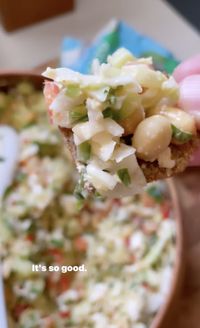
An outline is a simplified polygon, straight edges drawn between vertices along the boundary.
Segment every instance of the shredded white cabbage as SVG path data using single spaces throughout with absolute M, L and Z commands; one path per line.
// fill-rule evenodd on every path
M 88 181 L 92 183 L 96 189 L 102 192 L 109 190 L 113 190 L 116 185 L 118 181 L 116 177 L 102 170 L 95 165 L 91 164 L 88 164 L 87 167 L 87 177 Z

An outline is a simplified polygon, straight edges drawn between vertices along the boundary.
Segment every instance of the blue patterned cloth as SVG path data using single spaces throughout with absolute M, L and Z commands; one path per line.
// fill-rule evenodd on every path
M 115 51 L 118 47 L 124 47 L 131 51 L 136 57 L 147 56 L 152 56 L 156 68 L 167 72 L 168 73 L 172 73 L 172 72 L 179 62 L 170 51 L 151 38 L 138 32 L 124 22 L 113 20 L 101 30 L 88 47 L 86 47 L 82 41 L 71 37 L 66 37 L 63 39 L 61 51 L 61 66 L 71 68 L 82 73 L 90 73 L 91 64 L 94 58 L 98 58 L 101 63 L 106 61 L 107 56 Z

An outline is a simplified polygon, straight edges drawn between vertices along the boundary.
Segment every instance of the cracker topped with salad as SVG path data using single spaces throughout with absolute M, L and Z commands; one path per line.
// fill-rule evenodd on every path
M 135 58 L 127 49 L 121 48 L 107 58 L 107 63 L 100 64 L 96 58 L 92 66 L 92 74 L 84 75 L 66 68 L 48 69 L 42 75 L 54 81 L 45 81 L 44 93 L 51 122 L 59 127 L 75 160 L 80 177 L 76 192 L 81 197 L 86 197 L 89 191 L 94 190 L 100 195 L 113 198 L 135 194 L 139 192 L 148 182 L 169 177 L 184 170 L 188 163 L 189 158 L 197 144 L 198 137 L 194 118 L 177 106 L 179 95 L 179 88 L 174 78 L 154 69 L 151 58 Z

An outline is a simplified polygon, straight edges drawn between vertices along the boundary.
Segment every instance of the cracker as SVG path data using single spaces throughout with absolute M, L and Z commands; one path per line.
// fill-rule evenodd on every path
M 188 164 L 190 158 L 194 152 L 200 145 L 200 132 L 190 140 L 190 141 L 184 144 L 180 145 L 175 145 L 171 144 L 170 147 L 173 161 L 174 159 L 176 164 L 172 169 L 164 168 L 160 168 L 157 161 L 152 162 L 148 162 L 137 158 L 139 164 L 146 178 L 147 182 L 150 182 L 171 177 L 175 175 L 184 171 Z M 76 153 L 76 147 L 73 140 L 73 134 L 71 130 L 66 128 L 59 127 L 60 130 L 63 136 L 67 146 L 71 153 L 74 161 L 76 162 L 77 158 Z

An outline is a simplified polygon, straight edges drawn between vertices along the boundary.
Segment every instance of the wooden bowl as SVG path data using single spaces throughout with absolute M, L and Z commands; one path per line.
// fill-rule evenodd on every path
M 166 180 L 167 185 L 170 199 L 172 203 L 173 215 L 176 221 L 176 245 L 175 262 L 173 270 L 173 274 L 171 286 L 165 302 L 156 315 L 152 323 L 150 328 L 169 328 L 174 326 L 174 319 L 176 315 L 177 305 L 179 298 L 184 277 L 185 269 L 184 233 L 183 230 L 183 223 L 181 215 L 180 203 L 173 178 L 171 178 Z
M 168 179 L 167 182 L 169 193 L 169 197 L 172 203 L 173 210 L 173 214 L 176 221 L 176 247 L 175 264 L 173 270 L 173 276 L 171 286 L 167 297 L 165 302 L 156 315 L 152 323 L 150 328 L 168 328 L 173 326 L 173 320 L 176 313 L 176 306 L 180 292 L 182 283 L 184 276 L 185 267 L 184 254 L 184 243 L 183 224 L 181 218 L 181 214 L 178 196 L 173 179 Z M 44 78 L 33 71 L 0 71 L 0 91 L 2 90 L 6 91 L 12 86 L 16 85 L 19 81 L 25 80 L 29 81 L 38 89 L 42 89 L 44 82 Z
M 9 90 L 10 87 L 15 86 L 18 82 L 23 81 L 29 81 L 38 89 L 42 89 L 44 81 L 44 77 L 38 74 L 33 71 L 2 71 L 1 69 L 0 74 L 0 91 L 5 91 Z

